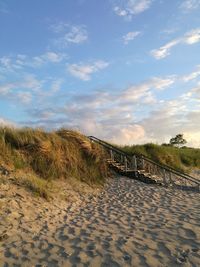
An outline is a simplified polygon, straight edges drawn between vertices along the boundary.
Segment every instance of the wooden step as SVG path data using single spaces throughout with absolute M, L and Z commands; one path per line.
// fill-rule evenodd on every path
M 152 174 L 144 170 L 138 170 L 138 173 L 144 175 L 144 176 L 148 176 L 148 177 L 153 179 L 156 180 L 160 180 L 159 176 L 155 175 Z
M 140 175 L 144 175 L 143 176 L 156 182 L 160 182 L 160 180 L 158 176 L 154 175 L 152 175 L 152 174 L 147 172 L 144 170 L 138 170 L 138 172 Z
M 132 173 L 136 171 L 132 169 L 127 169 L 126 172 L 132 172 Z
M 105 160 L 109 163 L 115 163 L 117 161 L 110 159 Z
M 144 170 L 138 170 L 136 171 L 140 174 L 146 173 L 146 171 Z
M 113 165 L 117 166 L 121 167 L 119 166 L 125 166 L 123 164 L 119 163 L 113 163 Z
M 160 177 L 156 175 L 151 175 L 151 178 L 155 180 L 156 181 L 161 181 Z
M 108 159 L 107 162 L 114 167 L 119 171 L 125 174 L 126 173 L 137 172 L 138 174 L 143 176 L 146 177 L 146 178 L 156 182 L 157 183 L 162 183 L 162 182 L 159 176 L 155 175 L 152 174 L 147 172 L 148 171 L 141 169 L 143 170 L 137 170 L 128 168 L 126 169 L 125 165 L 124 165 L 121 163 L 114 160 Z

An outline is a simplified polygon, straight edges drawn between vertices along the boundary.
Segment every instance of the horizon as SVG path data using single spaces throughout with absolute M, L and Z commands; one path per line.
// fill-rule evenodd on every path
M 0 5 L 1 40 L 0 55 L 0 124 L 33 127 L 41 127 L 49 130 L 64 127 L 78 130 L 87 135 L 93 135 L 105 140 L 122 145 L 153 143 L 166 143 L 177 134 L 182 133 L 187 141 L 187 146 L 200 147 L 200 56 L 200 0 L 176 0 L 172 3 L 158 0 L 116 0 L 100 1 L 95 0 L 59 1 L 33 1 L 1 0 Z

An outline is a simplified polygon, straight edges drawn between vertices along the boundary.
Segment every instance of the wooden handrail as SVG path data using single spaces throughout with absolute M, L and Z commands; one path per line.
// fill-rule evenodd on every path
M 88 136 L 89 139 L 94 141 L 98 143 L 104 145 L 102 146 L 106 146 L 116 152 L 120 154 L 123 154 L 125 156 L 129 155 L 128 154 L 122 150 L 117 148 L 114 146 L 104 141 L 93 136 Z
M 175 170 L 177 169 L 172 168 L 167 165 L 165 165 L 157 163 L 150 159 L 142 155 L 143 158 L 147 161 L 163 169 L 164 169 L 169 172 L 173 173 L 182 177 L 196 183 L 200 185 L 199 181 L 195 178 L 189 175 L 182 172 Z
M 125 152 L 122 150 L 96 137 L 92 136 L 88 136 L 89 139 L 94 141 L 109 149 L 111 149 L 117 153 L 127 157 L 131 160 L 130 156 L 131 157 L 135 156 L 139 158 L 139 159 L 143 159 L 158 167 L 181 177 L 189 181 L 193 182 L 199 186 L 200 186 L 200 182 L 195 178 L 189 175 L 179 171 L 167 165 L 162 164 L 158 163 L 143 155 L 138 153 L 131 153 Z

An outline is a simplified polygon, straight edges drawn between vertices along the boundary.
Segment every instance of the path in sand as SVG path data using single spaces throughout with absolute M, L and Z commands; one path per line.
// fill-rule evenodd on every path
M 93 266 L 91 267 L 106 266 L 150 266 L 154 267 L 175 266 L 200 266 L 200 194 L 169 189 L 152 185 L 148 185 L 122 177 L 110 180 L 102 193 L 97 196 L 85 200 L 82 205 L 62 213 L 63 223 L 59 224 L 62 218 L 53 218 L 40 227 L 40 218 L 38 218 L 38 229 L 40 229 L 37 235 L 33 235 L 31 230 L 33 226 L 27 222 L 20 221 L 17 226 L 16 220 L 16 233 L 0 244 L 0 266 L 7 266 Z

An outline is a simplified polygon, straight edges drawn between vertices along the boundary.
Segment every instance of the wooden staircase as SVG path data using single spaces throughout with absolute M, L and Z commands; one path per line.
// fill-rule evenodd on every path
M 107 154 L 108 156 L 106 160 L 110 167 L 120 174 L 136 179 L 143 182 L 148 183 L 162 185 L 168 187 L 173 187 L 179 189 L 186 190 L 190 190 L 200 192 L 200 180 L 199 180 L 184 173 L 178 171 L 166 165 L 163 165 L 153 161 L 147 157 L 137 154 L 132 154 L 126 153 L 122 150 L 108 143 L 93 136 L 87 137 L 93 142 L 95 142 L 104 147 L 108 153 Z
M 158 176 L 154 175 L 151 174 L 144 170 L 138 170 L 127 167 L 125 165 L 114 160 L 114 161 L 110 159 L 107 159 L 107 162 L 111 168 L 115 170 L 117 172 L 121 174 L 126 176 L 133 177 L 144 182 L 149 183 L 155 184 L 156 183 L 161 185 L 162 184 Z

